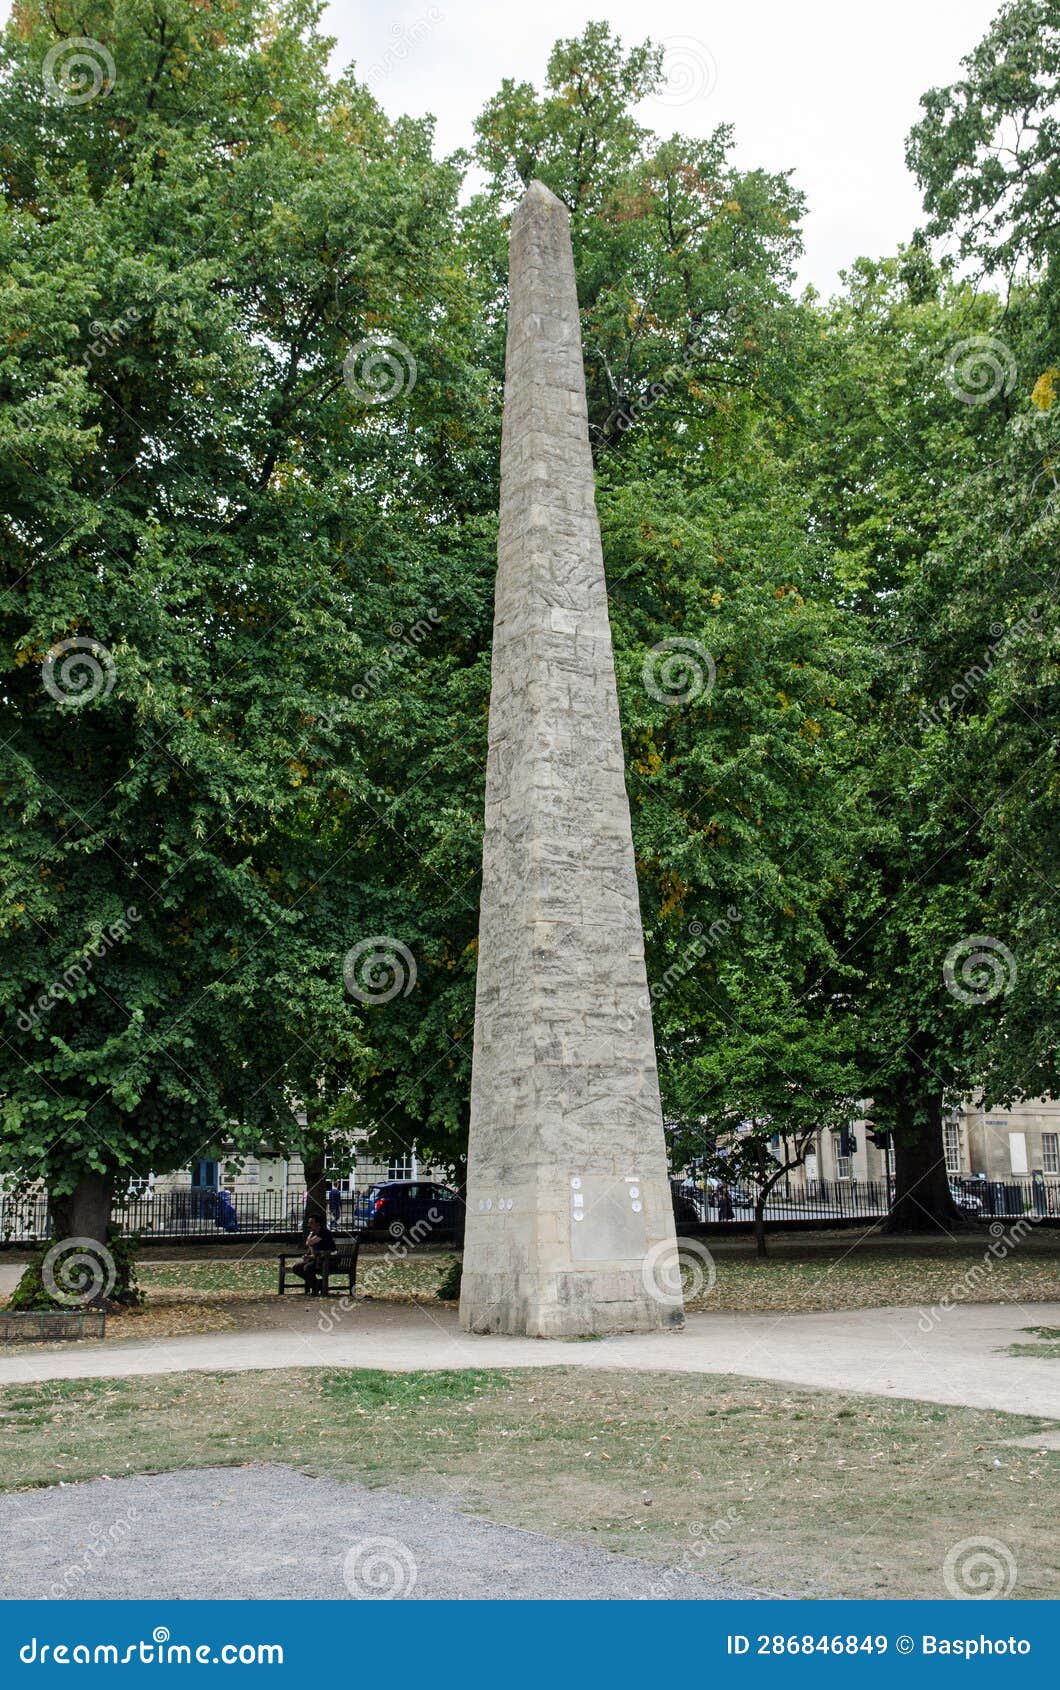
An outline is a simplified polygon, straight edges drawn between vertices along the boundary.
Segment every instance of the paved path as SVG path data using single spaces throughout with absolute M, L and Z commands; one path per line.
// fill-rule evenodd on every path
M 124 1341 L 0 1350 L 0 1385 L 50 1379 L 121 1376 L 202 1370 L 213 1372 L 313 1366 L 363 1367 L 390 1370 L 555 1366 L 743 1375 L 807 1386 L 994 1409 L 1060 1419 L 1060 1361 L 1003 1353 L 1030 1325 L 1060 1326 L 1060 1304 L 956 1306 L 933 1323 L 917 1309 L 903 1308 L 782 1315 L 692 1314 L 683 1331 L 578 1343 L 461 1334 L 453 1308 L 360 1301 L 344 1311 L 337 1300 L 324 1304 L 297 1299 L 259 1303 L 261 1328 L 144 1342 Z
M 405 1599 L 659 1599 L 692 1600 L 755 1597 L 758 1591 L 697 1575 L 691 1538 L 687 1566 L 673 1569 L 469 1517 L 453 1503 L 422 1500 L 311 1477 L 284 1466 L 192 1470 L 0 1495 L 0 1531 L 5 1547 L 0 1597 L 70 1599 L 109 1598 L 122 1593 L 142 1599 L 376 1599 L 385 1594 Z

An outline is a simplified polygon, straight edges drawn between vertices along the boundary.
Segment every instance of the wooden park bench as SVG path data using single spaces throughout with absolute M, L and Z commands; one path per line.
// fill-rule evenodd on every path
M 355 1234 L 352 1238 L 339 1244 L 334 1250 L 322 1253 L 318 1258 L 318 1279 L 321 1295 L 326 1297 L 332 1294 L 332 1285 L 337 1291 L 342 1289 L 341 1280 L 346 1280 L 346 1294 L 352 1297 L 355 1291 L 358 1260 L 362 1240 L 360 1234 Z M 292 1270 L 304 1260 L 304 1248 L 279 1255 L 278 1294 L 285 1295 L 289 1289 L 305 1291 L 307 1287 L 304 1280 Z

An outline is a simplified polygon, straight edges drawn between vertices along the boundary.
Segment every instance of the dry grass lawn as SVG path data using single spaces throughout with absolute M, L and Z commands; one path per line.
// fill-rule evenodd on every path
M 414 1495 L 441 1496 L 490 1519 L 596 1543 L 657 1562 L 724 1573 L 766 1591 L 792 1591 L 814 1596 L 945 1597 L 941 1566 L 949 1549 L 970 1538 L 988 1536 L 1007 1544 L 1019 1570 L 1013 1597 L 1060 1597 L 1055 1527 L 1060 1508 L 1060 1454 L 1012 1448 L 1008 1440 L 1040 1430 L 1042 1422 L 997 1413 L 812 1392 L 753 1381 L 558 1369 L 528 1373 L 386 1374 L 362 1371 L 308 1371 L 40 1383 L 0 1392 L 0 1487 L 22 1487 L 132 1472 L 272 1461 Z
M 747 1248 L 725 1240 L 711 1247 L 718 1275 L 711 1291 L 691 1298 L 688 1307 L 739 1312 L 789 1312 L 893 1306 L 932 1306 L 953 1292 L 969 1269 L 982 1269 L 990 1238 L 972 1238 L 953 1245 L 905 1245 L 847 1234 L 820 1241 L 778 1240 L 769 1259 L 760 1263 Z M 248 1255 L 240 1259 L 146 1261 L 139 1273 L 150 1303 L 159 1301 L 163 1293 L 185 1302 L 189 1293 L 259 1296 L 275 1290 L 276 1271 L 273 1259 Z M 1060 1233 L 1026 1241 L 1002 1260 L 987 1256 L 987 1273 L 975 1279 L 973 1302 L 1034 1302 L 1060 1300 Z M 359 1293 L 383 1300 L 412 1301 L 434 1299 L 440 1280 L 454 1258 L 449 1251 L 411 1253 L 402 1259 L 370 1250 L 363 1257 L 358 1283 Z

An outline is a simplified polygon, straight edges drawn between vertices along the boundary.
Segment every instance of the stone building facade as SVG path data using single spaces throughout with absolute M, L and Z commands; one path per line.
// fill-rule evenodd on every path
M 948 1173 L 958 1179 L 983 1179 L 1001 1182 L 1039 1177 L 1060 1187 L 1060 1101 L 1049 1099 L 1028 1100 L 1006 1109 L 985 1109 L 981 1099 L 970 1098 L 949 1113 L 942 1128 Z M 820 1181 L 882 1182 L 893 1169 L 888 1151 L 873 1141 L 871 1121 L 854 1119 L 844 1133 L 821 1133 L 802 1170 L 791 1175 L 792 1186 L 812 1185 Z
M 959 1155 L 970 1173 L 998 1180 L 1042 1176 L 1047 1183 L 1060 1182 L 1060 1100 L 1034 1099 L 1017 1104 L 1008 1109 L 985 1109 L 981 1101 L 968 1100 L 956 1118 L 956 1132 L 950 1135 L 955 1158 Z
M 217 1152 L 214 1156 L 197 1158 L 191 1165 L 164 1175 L 149 1175 L 137 1183 L 160 1194 L 171 1191 L 198 1189 L 221 1189 L 236 1197 L 258 1195 L 265 1209 L 271 1204 L 285 1208 L 291 1195 L 305 1190 L 305 1172 L 299 1156 L 286 1156 L 263 1149 L 256 1155 Z M 351 1171 L 345 1158 L 343 1173 L 336 1175 L 334 1182 L 344 1197 L 367 1191 L 372 1185 L 386 1180 L 423 1178 L 449 1184 L 446 1171 L 421 1162 L 414 1150 L 385 1161 L 357 1153 Z

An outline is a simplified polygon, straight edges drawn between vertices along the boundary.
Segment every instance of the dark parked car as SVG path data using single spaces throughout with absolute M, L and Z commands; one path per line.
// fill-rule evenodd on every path
M 709 1206 L 717 1207 L 720 1188 L 726 1183 L 716 1178 L 708 1177 L 686 1181 L 680 1188 L 682 1193 L 698 1203 L 702 1203 L 705 1193 Z M 735 1209 L 744 1209 L 753 1210 L 755 1201 L 752 1193 L 742 1186 L 730 1184 L 728 1188 L 730 1199 Z
M 957 1207 L 970 1215 L 981 1216 L 983 1211 L 983 1201 L 981 1196 L 969 1186 L 968 1182 L 952 1177 L 949 1182 L 951 1195 Z
M 356 1198 L 354 1208 L 355 1224 L 368 1230 L 387 1233 L 397 1240 L 414 1231 L 418 1241 L 455 1231 L 460 1200 L 458 1193 L 437 1183 L 420 1180 L 395 1180 L 377 1184 Z

